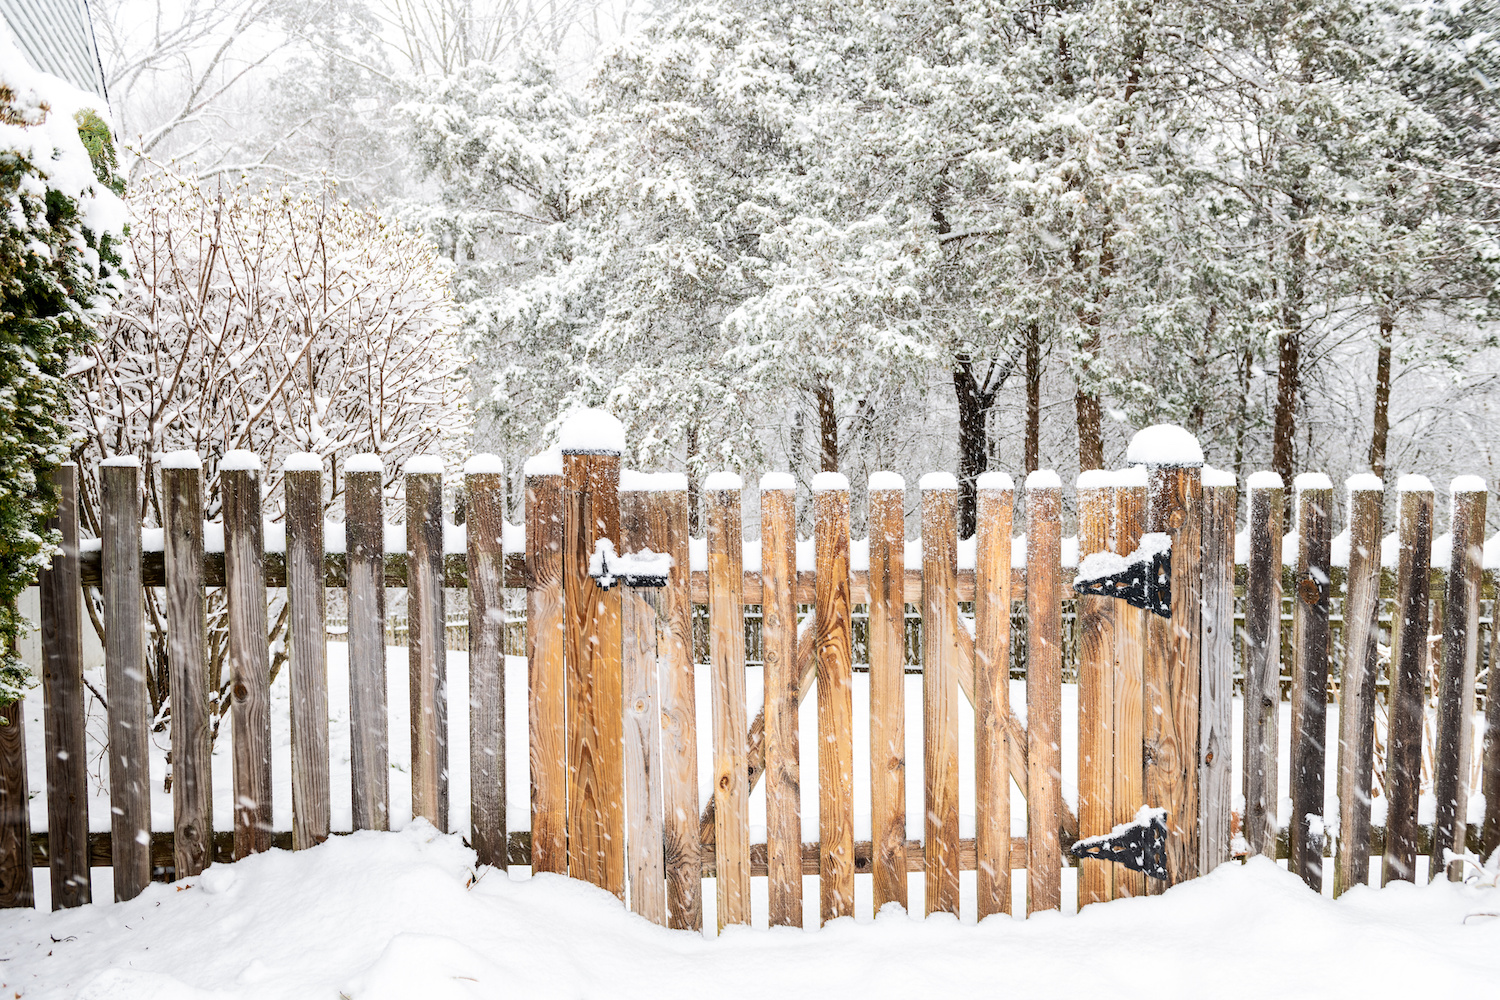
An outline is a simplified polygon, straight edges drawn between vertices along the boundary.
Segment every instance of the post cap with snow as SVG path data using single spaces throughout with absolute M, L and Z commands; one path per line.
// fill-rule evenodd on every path
M 623 425 L 616 417 L 604 410 L 595 408 L 584 408 L 573 411 L 565 417 L 559 431 L 559 444 L 563 454 L 622 454 L 625 448 L 625 433 Z
M 1181 426 L 1167 424 L 1159 424 L 1142 429 L 1135 434 L 1127 448 L 1126 463 L 1160 467 L 1200 467 L 1204 465 L 1204 454 L 1196 437 Z

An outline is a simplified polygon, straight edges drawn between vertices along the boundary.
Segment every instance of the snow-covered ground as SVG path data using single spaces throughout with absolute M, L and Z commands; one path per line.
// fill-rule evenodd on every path
M 4 996 L 38 1000 L 302 1000 L 468 1000 L 472 998 L 632 998 L 929 997 L 1196 998 L 1491 996 L 1500 977 L 1500 890 L 1445 883 L 1355 889 L 1336 902 L 1313 895 L 1293 876 L 1264 860 L 1231 865 L 1156 897 L 1091 906 L 1078 916 L 1045 915 L 1024 921 L 999 917 L 968 927 L 947 916 L 918 921 L 890 908 L 874 920 L 844 920 L 817 931 L 732 929 L 718 940 L 664 930 L 628 913 L 612 895 L 552 874 L 530 879 L 474 866 L 473 856 L 456 835 L 441 835 L 421 821 L 398 833 L 358 833 L 297 854 L 278 851 L 210 869 L 185 885 L 154 884 L 135 901 L 50 914 L 12 911 L 0 915 L 0 982 Z

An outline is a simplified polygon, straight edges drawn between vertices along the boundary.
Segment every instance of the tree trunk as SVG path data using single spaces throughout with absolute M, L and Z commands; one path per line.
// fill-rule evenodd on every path
M 976 479 L 987 470 L 987 444 L 985 426 L 985 416 L 988 408 L 983 389 L 975 378 L 972 357 L 964 352 L 955 355 L 953 367 L 953 382 L 958 404 L 959 465 L 958 532 L 961 538 L 973 536 L 976 528 Z
M 1253 347 L 1246 347 L 1241 356 L 1238 373 L 1237 414 L 1235 433 L 1234 470 L 1237 478 L 1243 479 L 1245 475 L 1245 442 L 1248 420 L 1251 375 L 1254 363 Z
M 820 472 L 839 472 L 839 451 L 837 418 L 834 402 L 834 389 L 826 383 L 821 382 L 814 388 L 818 408 L 820 431 Z
M 1389 421 L 1389 403 L 1392 376 L 1391 365 L 1394 318 L 1388 305 L 1382 305 L 1378 317 L 1379 329 L 1373 427 L 1369 458 L 1370 467 L 1374 474 L 1384 479 L 1386 467 Z
M 1288 484 L 1293 481 L 1295 468 L 1295 439 L 1298 397 L 1300 393 L 1300 341 L 1303 322 L 1307 249 L 1306 234 L 1300 226 L 1306 211 L 1306 198 L 1299 193 L 1293 192 L 1290 222 L 1295 227 L 1289 241 L 1289 256 L 1283 307 L 1283 330 L 1278 341 L 1278 371 L 1273 443 L 1273 470 Z
M 1042 373 L 1041 340 L 1038 323 L 1031 323 L 1026 331 L 1026 419 L 1024 453 L 1024 463 L 1027 474 L 1036 471 L 1039 467 L 1040 390 Z
M 1078 377 L 1079 381 L 1075 394 L 1075 407 L 1080 471 L 1099 469 L 1103 467 L 1101 408 L 1097 392 L 1086 389 L 1084 380 L 1085 370 L 1080 370 Z M 1087 338 L 1082 346 L 1091 361 L 1097 359 L 1102 349 L 1102 343 L 1097 317 L 1093 317 L 1089 322 Z
M 695 419 L 688 424 L 686 437 L 689 525 L 689 536 L 696 537 L 702 534 L 699 509 L 700 489 L 697 461 L 699 454 L 699 426 Z

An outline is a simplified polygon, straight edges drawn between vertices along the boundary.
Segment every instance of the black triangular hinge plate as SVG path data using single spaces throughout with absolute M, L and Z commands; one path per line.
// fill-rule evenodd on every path
M 1072 845 L 1070 852 L 1075 859 L 1089 858 L 1114 862 L 1158 880 L 1166 880 L 1165 853 L 1167 834 L 1165 823 L 1165 811 L 1157 809 L 1124 828 L 1120 828 L 1108 835 L 1079 840 Z
M 1132 606 L 1144 609 L 1165 618 L 1171 619 L 1171 551 L 1168 547 L 1165 551 L 1156 551 L 1138 562 L 1133 555 L 1123 572 L 1086 580 L 1079 578 L 1073 582 L 1074 594 L 1112 597 L 1120 599 Z

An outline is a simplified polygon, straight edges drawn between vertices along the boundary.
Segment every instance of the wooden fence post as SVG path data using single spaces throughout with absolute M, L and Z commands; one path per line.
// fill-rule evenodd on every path
M 1339 697 L 1339 744 L 1338 775 L 1339 827 L 1334 884 L 1335 896 L 1368 880 L 1371 837 L 1371 803 L 1379 619 L 1380 555 L 1383 496 L 1383 485 L 1379 477 L 1366 473 L 1348 479 L 1349 553 L 1343 614 L 1345 646 Z
M 925 911 L 958 914 L 960 901 L 959 876 L 958 668 L 956 478 L 946 473 L 928 473 L 919 482 L 922 498 L 922 581 L 924 794 L 925 814 Z
M 1325 831 L 1326 718 L 1328 677 L 1332 485 L 1326 474 L 1304 473 L 1294 480 L 1298 526 L 1298 587 L 1294 610 L 1294 662 L 1290 740 L 1290 776 L 1292 809 L 1289 867 L 1316 892 L 1322 892 Z
M 1011 911 L 1011 878 L 1009 693 L 1011 582 L 1011 530 L 1015 484 L 1005 473 L 983 473 L 977 479 L 977 521 L 975 600 L 975 694 L 976 874 L 978 918 Z M 874 597 L 874 530 L 872 526 L 871 590 Z M 895 680 L 900 693 L 901 667 L 898 643 Z M 898 582 L 901 559 L 897 551 Z
M 1113 794 L 1114 761 L 1113 756 L 1114 658 L 1115 644 L 1114 611 L 1120 600 L 1098 595 L 1077 597 L 1078 754 L 1077 769 L 1079 837 L 1091 837 L 1108 833 L 1115 824 Z M 1113 474 L 1102 470 L 1086 470 L 1079 475 L 1077 483 L 1078 539 L 1080 564 L 1084 557 L 1109 550 L 1110 507 L 1113 501 Z M 1114 864 L 1096 858 L 1078 861 L 1078 907 L 1112 899 Z
M 1247 527 L 1249 540 L 1245 610 L 1245 682 L 1242 778 L 1244 787 L 1245 809 L 1242 826 L 1249 852 L 1275 859 L 1277 832 L 1280 681 L 1282 557 L 1284 487 L 1278 474 L 1262 470 L 1248 477 Z
M 563 511 L 562 460 L 560 452 L 550 451 L 533 457 L 524 464 L 525 488 L 528 693 L 528 717 L 531 788 L 532 871 L 567 874 L 568 748 L 566 715 L 567 687 L 565 660 L 565 607 L 563 587 Z
M 1389 693 L 1389 731 L 1386 774 L 1387 820 L 1382 886 L 1395 879 L 1414 881 L 1418 842 L 1417 812 L 1420 784 L 1425 672 L 1429 618 L 1429 580 L 1434 496 L 1430 482 L 1423 476 L 1407 475 L 1398 480 L 1400 546 Z
M 28 908 L 34 906 L 34 889 L 30 837 L 29 802 L 26 767 L 23 700 L 18 699 L 0 707 L 0 908 Z
M 1167 810 L 1166 881 L 1148 880 L 1148 893 L 1157 894 L 1167 886 L 1198 876 L 1198 759 L 1200 674 L 1202 515 L 1201 478 L 1202 452 L 1195 438 L 1181 428 L 1165 425 L 1144 429 L 1132 439 L 1126 461 L 1148 465 L 1149 482 L 1146 530 L 1171 535 L 1171 618 L 1148 615 L 1144 681 L 1144 779 L 1147 804 Z
M 1235 537 L 1237 502 L 1236 480 L 1233 474 L 1204 466 L 1203 475 L 1202 599 L 1203 603 L 1200 707 L 1199 774 L 1202 824 L 1199 844 L 1201 870 L 1207 873 L 1231 858 L 1232 752 Z
M 476 454 L 465 463 L 469 616 L 469 663 L 471 840 L 479 863 L 507 869 L 505 714 L 505 661 L 503 643 L 505 625 L 503 527 L 504 476 L 501 461 L 492 454 Z
M 349 622 L 348 645 L 350 708 L 352 818 L 354 830 L 389 830 L 389 776 L 387 683 L 385 635 L 386 610 L 384 556 L 383 466 L 377 454 L 352 455 L 345 465 L 345 523 Z
M 1437 805 L 1429 869 L 1431 879 L 1436 879 L 1445 866 L 1445 850 L 1463 853 L 1467 845 L 1466 818 L 1470 791 L 1469 780 L 1472 750 L 1472 716 L 1475 708 L 1479 607 L 1487 497 L 1486 483 L 1478 476 L 1462 476 L 1452 480 L 1450 525 L 1452 544 L 1447 580 L 1435 756 L 1434 793 Z M 1464 869 L 1459 861 L 1446 866 L 1449 880 L 1462 881 Z
M 891 901 L 908 908 L 906 840 L 904 627 L 905 623 L 904 574 L 904 480 L 893 472 L 875 472 L 868 482 L 869 511 L 868 630 L 870 701 L 870 741 L 874 912 Z
M 854 873 L 852 639 L 849 550 L 850 546 L 850 504 L 848 479 L 840 473 L 821 472 L 813 478 L 816 562 L 815 613 L 817 659 L 821 922 L 854 915 Z
M 326 840 L 330 832 L 330 791 L 327 669 L 326 593 L 324 575 L 324 530 L 322 458 L 312 453 L 293 453 L 284 462 L 284 491 L 287 535 L 286 572 L 289 612 L 293 826 L 293 850 L 306 849 Z
M 703 488 L 708 495 L 708 584 L 711 669 L 713 673 L 713 707 L 715 839 L 715 872 L 718 930 L 732 924 L 750 924 L 750 852 L 748 822 L 749 789 L 747 755 L 741 511 L 742 479 L 733 473 L 713 473 L 704 480 Z
M 1130 822 L 1145 803 L 1143 705 L 1146 616 L 1150 612 L 1121 603 L 1116 609 L 1117 642 L 1115 651 L 1114 706 L 1113 728 L 1115 737 L 1113 798 L 1115 807 L 1114 822 L 1118 824 Z M 1147 479 L 1144 467 L 1134 466 L 1115 472 L 1115 508 L 1113 521 L 1114 551 L 1123 556 L 1133 553 L 1139 545 L 1145 522 Z M 1118 897 L 1138 897 L 1145 894 L 1145 878 L 1142 873 L 1122 868 L 1115 872 L 1115 892 Z
M 619 589 L 603 590 L 589 574 L 589 563 L 598 543 L 618 544 L 620 523 L 618 489 L 624 434 L 617 420 L 597 410 L 571 414 L 562 427 L 564 514 L 563 572 L 566 622 L 568 809 L 567 848 L 569 874 L 625 897 L 621 595 Z
M 626 845 L 630 910 L 659 925 L 667 926 L 666 878 L 664 856 L 662 713 L 658 679 L 660 601 L 652 588 L 626 587 L 622 595 L 622 685 L 624 705 L 624 771 L 626 814 Z M 636 551 L 653 548 L 648 506 L 649 476 L 623 472 L 620 496 L 621 550 Z
M 139 464 L 133 456 L 118 456 L 101 462 L 101 568 L 105 609 L 106 683 L 108 698 L 111 840 L 116 902 L 134 898 L 149 884 L 151 873 L 149 842 L 151 829 L 149 777 L 149 699 L 146 686 L 143 593 L 141 562 L 141 497 Z
M 61 550 L 39 574 L 48 822 L 48 847 L 53 910 L 74 907 L 91 902 L 88 824 L 87 758 L 84 689 L 82 679 L 82 624 L 79 561 L 78 468 L 72 463 L 62 464 L 52 474 L 58 498 L 58 512 L 48 525 L 61 533 Z M 181 774 L 182 757 L 174 753 L 174 768 Z M 28 842 L 24 858 L 29 874 L 30 846 Z M 182 861 L 178 859 L 178 878 L 183 876 Z M 174 690 L 174 725 L 178 701 Z
M 161 460 L 167 612 L 167 632 L 170 680 L 175 879 L 180 880 L 199 874 L 213 859 L 211 740 L 212 721 L 207 666 L 206 604 L 203 577 L 204 532 L 201 458 L 195 451 L 167 453 Z
M 1060 591 L 1061 491 L 1058 475 L 1048 469 L 1030 473 L 1026 481 L 1026 585 L 1028 633 L 1026 692 L 1028 750 L 1027 827 L 1027 912 L 1061 908 L 1061 855 L 1059 834 L 1061 826 L 1061 614 Z
M 414 456 L 405 463 L 405 476 L 408 593 L 412 816 L 425 818 L 440 830 L 447 831 L 449 802 L 447 718 L 445 603 L 443 588 L 443 555 L 442 460 L 436 456 Z
M 802 887 L 797 669 L 796 654 L 798 628 L 795 595 L 795 481 L 788 473 L 767 473 L 760 480 L 762 555 L 762 622 L 764 677 L 767 839 L 770 921 L 771 926 L 802 926 Z
M 272 847 L 272 795 L 270 743 L 268 630 L 260 485 L 261 463 L 253 451 L 231 450 L 219 462 L 225 534 L 225 573 L 228 619 L 228 656 L 231 674 L 234 790 L 234 856 L 236 860 Z
M 1485 722 L 1482 750 L 1483 757 L 1481 782 L 1486 804 L 1481 840 L 1481 849 L 1487 858 L 1500 847 L 1500 620 L 1500 597 L 1491 604 L 1491 620 Z

